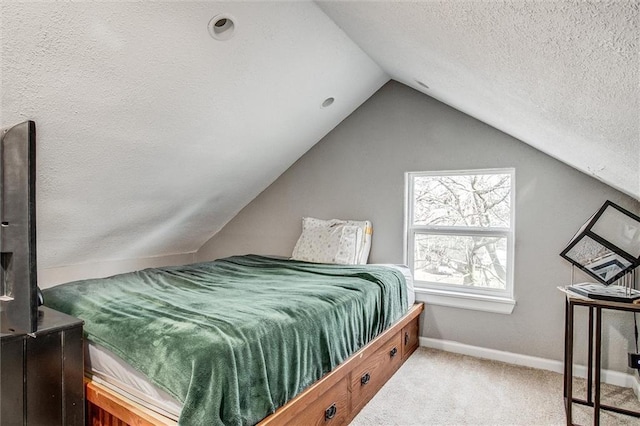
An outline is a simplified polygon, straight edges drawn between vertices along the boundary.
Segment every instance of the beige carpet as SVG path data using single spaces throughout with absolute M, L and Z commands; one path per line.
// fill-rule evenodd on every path
M 563 401 L 563 386 L 561 374 L 424 348 L 419 348 L 352 422 L 350 426 L 396 425 L 401 426 L 422 425 L 566 425 Z M 602 403 L 640 411 L 640 403 L 631 389 L 602 385 Z M 640 419 L 603 411 L 600 417 L 601 425 L 640 425 Z M 592 408 L 574 404 L 574 423 L 582 425 L 593 425 Z M 586 394 L 585 381 L 576 379 L 574 383 L 574 396 L 584 399 Z

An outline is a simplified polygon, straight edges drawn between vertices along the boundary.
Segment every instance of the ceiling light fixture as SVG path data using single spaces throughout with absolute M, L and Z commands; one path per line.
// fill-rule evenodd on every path
M 328 97 L 330 98 L 325 99 L 322 104 L 322 108 L 325 108 L 333 104 L 335 100 L 333 97 Z
M 236 28 L 236 24 L 231 16 L 227 14 L 221 14 L 215 16 L 209 21 L 208 26 L 208 31 L 211 37 L 215 39 L 223 41 L 231 38 L 234 34 Z

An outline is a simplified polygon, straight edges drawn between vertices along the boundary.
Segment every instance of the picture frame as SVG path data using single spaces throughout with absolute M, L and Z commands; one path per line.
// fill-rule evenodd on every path
M 560 254 L 564 258 L 602 284 L 609 285 L 633 270 L 640 264 L 640 217 L 608 200 L 603 205 L 580 229 L 573 237 L 567 246 Z

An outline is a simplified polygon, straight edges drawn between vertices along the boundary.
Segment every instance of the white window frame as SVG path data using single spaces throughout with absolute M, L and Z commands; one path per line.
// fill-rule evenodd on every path
M 497 168 L 492 169 L 410 172 L 405 173 L 404 261 L 410 268 L 415 278 L 414 267 L 415 237 L 419 234 L 437 235 L 486 236 L 496 236 L 505 237 L 507 242 L 506 289 L 490 289 L 431 282 L 414 280 L 416 299 L 430 304 L 471 309 L 497 313 L 510 314 L 515 306 L 514 293 L 515 229 L 515 168 Z M 414 178 L 425 176 L 448 176 L 477 175 L 481 174 L 509 174 L 511 187 L 510 194 L 510 228 L 494 227 L 489 228 L 449 226 L 417 225 L 413 223 L 414 200 L 413 193 Z

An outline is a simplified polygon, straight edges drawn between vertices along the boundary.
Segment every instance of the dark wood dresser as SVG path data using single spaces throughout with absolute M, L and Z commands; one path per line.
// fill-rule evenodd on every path
M 26 335 L 0 334 L 0 421 L 2 425 L 52 425 L 79 426 L 84 425 L 83 354 L 83 321 L 78 319 L 43 306 L 38 309 L 38 332 Z

